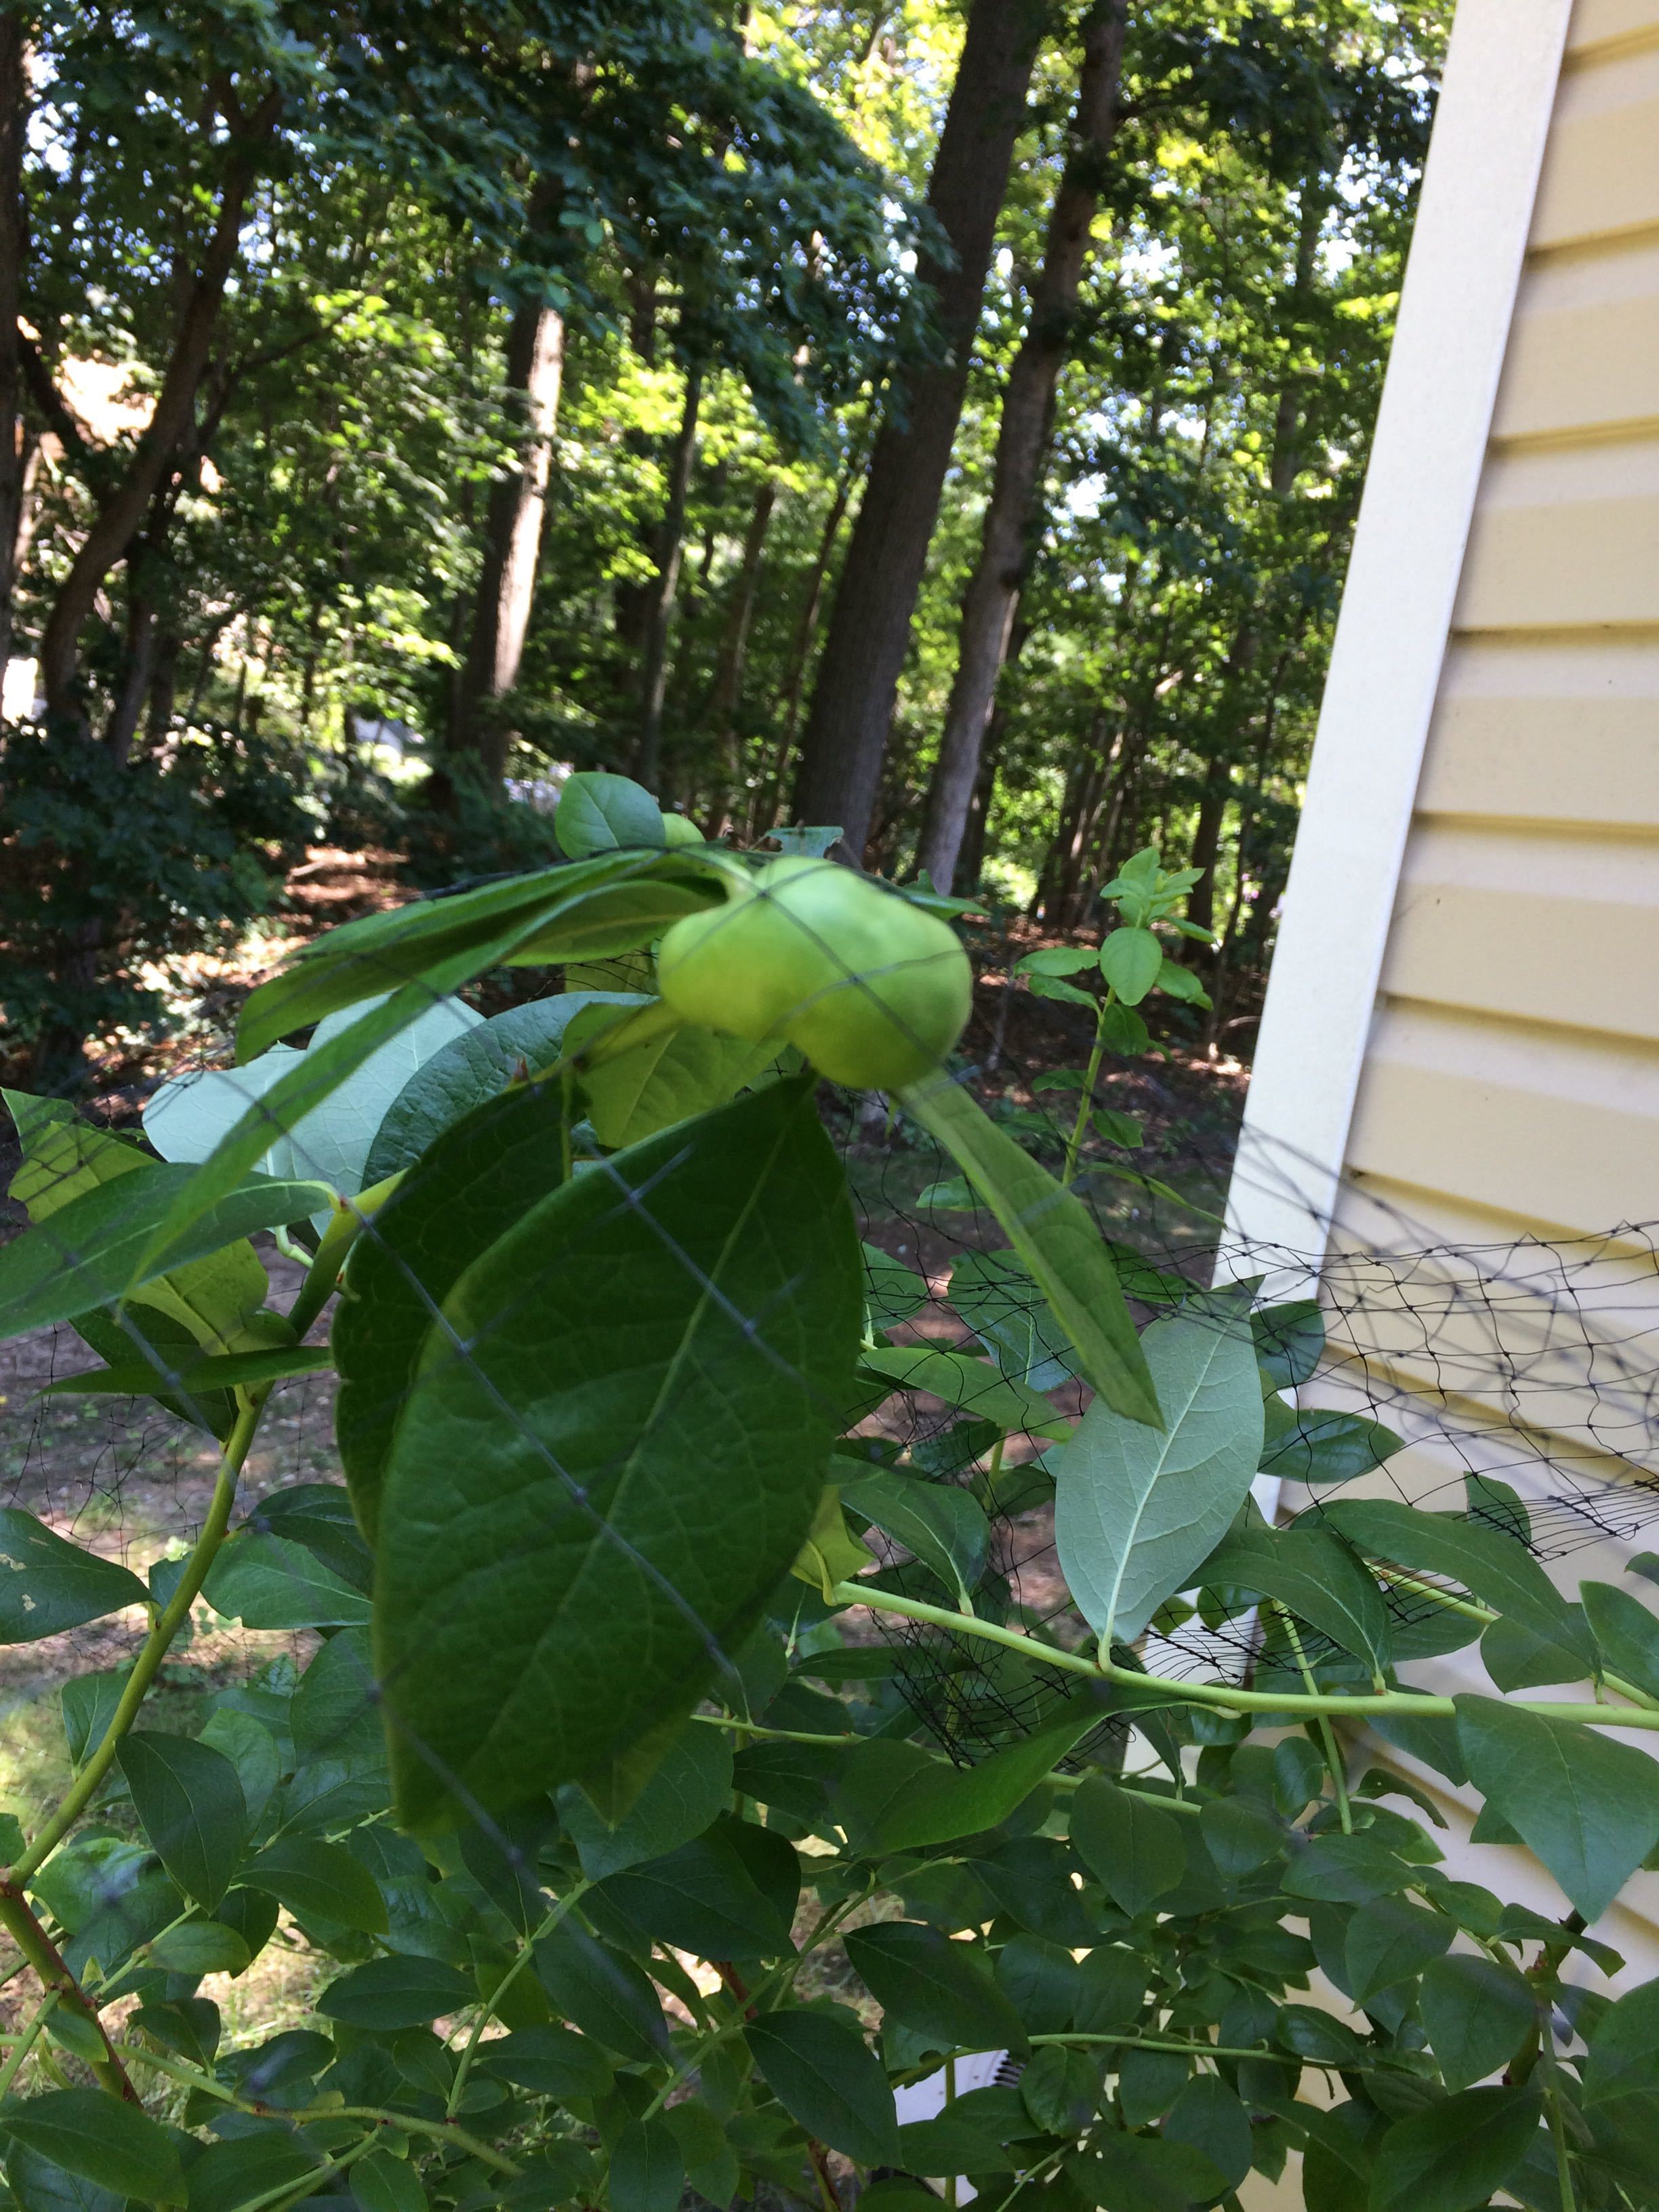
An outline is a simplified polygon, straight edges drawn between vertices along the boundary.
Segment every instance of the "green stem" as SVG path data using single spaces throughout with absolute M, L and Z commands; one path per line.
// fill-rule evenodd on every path
M 1078 1113 L 1066 1145 L 1061 1179 L 1062 1184 L 1069 1188 L 1074 1178 L 1105 1048 L 1105 1013 L 1116 1002 L 1116 993 L 1110 986 L 1097 1013 L 1096 1035 L 1086 1069 Z
M 1346 1835 L 1353 1833 L 1352 1810 L 1347 1790 L 1346 1764 L 1340 1751 L 1329 1716 L 1321 1715 L 1316 1724 L 1338 1809 L 1341 1830 Z M 1278 1613 L 1289 1638 L 1299 1672 L 1310 1694 L 1316 1693 L 1316 1678 L 1308 1662 L 1298 1630 L 1290 1612 L 1281 1603 L 1274 1602 L 1273 1609 Z
M 897 1614 L 1020 1650 L 1040 1663 L 1091 1679 L 1144 1689 L 1152 1685 L 1159 1692 L 1158 1703 L 1202 1705 L 1243 1715 L 1257 1712 L 1312 1718 L 1326 1713 L 1351 1717 L 1388 1714 L 1455 1719 L 1457 1708 L 1451 1698 L 1416 1692 L 1313 1695 L 1291 1692 L 1252 1692 L 1225 1685 L 1176 1682 L 1046 1645 L 1025 1633 L 857 1583 L 836 1584 L 835 1601 Z M 1510 1698 L 1510 1706 L 1540 1717 L 1593 1727 L 1659 1729 L 1659 1711 Z
M 1460 1597 L 1427 1581 L 1378 1562 L 1370 1562 L 1371 1571 L 1394 1585 L 1427 1598 L 1448 1609 L 1488 1626 L 1500 1617 L 1495 1611 L 1469 1599 Z M 1618 1695 L 1644 1707 L 1659 1711 L 1659 1699 L 1615 1674 L 1603 1672 L 1599 1679 Z
M 1200 2040 L 1152 2037 L 1127 2032 L 1088 2033 L 1070 2032 L 1031 2035 L 1029 2039 L 1032 2046 L 1127 2046 L 1185 2055 L 1237 2059 L 1267 2059 L 1275 2063 L 1310 2066 L 1333 2074 L 1352 2069 L 1352 2063 L 1316 2062 L 1263 2046 L 1251 2048 L 1224 2046 Z
M 21 1881 L 15 1877 L 0 1880 L 0 1921 L 37 1975 L 45 1993 L 92 2025 L 103 2042 L 105 2056 L 94 2063 L 94 2071 L 103 2087 L 125 2100 L 137 2105 L 139 2101 L 97 2009 L 81 1986 L 21 1893 Z
M 1577 2212 L 1577 2198 L 1563 2112 L 1556 2057 L 1547 2026 L 1540 2045 L 1546 2068 L 1546 2098 L 1555 2158 L 1562 2212 Z
M 25 2031 L 16 2038 L 11 2052 L 0 2073 L 0 2104 L 8 2096 L 21 2067 L 47 2023 L 51 2014 L 59 2001 L 60 1991 L 53 1990 L 47 1992 Z
M 557 1927 L 561 1920 L 592 1885 L 584 1879 L 576 1882 L 565 1896 L 556 1901 L 535 1929 L 526 1936 L 522 1948 L 488 1999 L 481 2006 L 460 2057 L 446 2107 L 446 2120 L 453 2120 L 465 2091 L 484 2028 L 492 2019 L 503 1996 L 532 1959 L 534 1946 Z
M 298 2183 L 289 2180 L 265 2192 L 238 2209 L 240 2212 L 276 2212 L 276 2208 L 299 2203 L 313 2194 L 319 2185 L 349 2170 L 353 2165 L 375 2146 L 376 2137 L 368 2135 L 340 2157 L 327 2160 L 311 2171 Z
M 61 1842 L 98 1791 L 177 1633 L 187 1618 L 226 1534 L 240 1475 L 268 1392 L 237 1391 L 240 1408 L 235 1424 L 226 1443 L 207 1517 L 171 1601 L 155 1620 L 133 1667 L 111 1722 L 52 1819 L 10 1870 L 10 1883 L 21 1889 Z

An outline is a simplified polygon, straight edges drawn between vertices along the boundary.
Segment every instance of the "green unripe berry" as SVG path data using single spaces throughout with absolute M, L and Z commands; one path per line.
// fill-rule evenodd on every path
M 748 884 L 734 884 L 724 908 L 678 921 L 662 940 L 658 963 L 659 984 L 665 1002 L 685 1020 L 757 1043 L 795 1044 L 824 1075 L 854 1088 L 891 1089 L 917 1079 L 938 1066 L 957 1040 L 971 1011 L 972 972 L 964 951 L 949 925 L 896 893 L 828 860 L 788 856 L 767 864 Z

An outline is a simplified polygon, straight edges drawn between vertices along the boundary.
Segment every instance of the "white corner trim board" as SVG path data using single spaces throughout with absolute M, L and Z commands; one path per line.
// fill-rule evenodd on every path
M 1289 1265 L 1274 1274 L 1277 1291 L 1317 1273 L 1341 1169 L 1427 733 L 1432 714 L 1531 222 L 1572 0 L 1459 0 L 1286 892 L 1229 1204 L 1229 1226 L 1243 1248 L 1218 1263 L 1222 1279 L 1261 1271 L 1249 1248 L 1280 1247 Z

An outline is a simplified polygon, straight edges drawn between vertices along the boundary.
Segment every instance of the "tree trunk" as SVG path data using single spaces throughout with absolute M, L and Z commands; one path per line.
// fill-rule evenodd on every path
M 498 699 L 516 685 L 533 601 L 562 384 L 564 342 L 564 319 L 543 300 L 521 302 L 510 324 L 505 361 L 505 386 L 512 404 L 522 408 L 524 429 L 514 466 L 491 487 L 486 514 L 483 552 L 465 661 L 454 698 L 449 750 L 476 753 L 490 781 L 498 782 L 505 769 L 507 732 L 483 710 L 486 702 Z
M 769 830 L 776 823 L 798 732 L 802 690 L 821 608 L 825 580 L 854 488 L 855 471 L 849 464 L 840 478 L 819 540 L 789 651 L 784 684 L 775 712 L 781 714 L 782 726 L 773 758 L 763 776 L 750 824 L 751 839 Z
M 179 441 L 192 423 L 197 392 L 206 367 L 227 282 L 237 259 L 245 207 L 281 112 L 283 95 L 273 89 L 250 116 L 235 112 L 228 115 L 229 141 L 217 216 L 199 268 L 191 277 L 171 354 L 151 416 L 125 465 L 100 500 L 93 524 L 59 587 L 43 634 L 40 677 L 51 713 L 88 727 L 77 684 L 78 639 L 105 580 L 127 551 L 155 493 L 167 478 Z
M 1203 872 L 1187 896 L 1186 916 L 1193 923 L 1207 929 L 1212 927 L 1214 912 L 1214 875 L 1226 810 L 1233 793 L 1230 761 L 1219 754 L 1210 761 L 1200 794 L 1196 824 L 1187 865 Z
M 21 161 L 27 110 L 24 23 L 21 10 L 0 10 L 0 674 L 3 674 L 11 652 L 13 599 L 23 514 L 27 458 L 20 432 L 21 372 L 17 323 L 23 242 Z
M 1081 281 L 1118 116 L 1126 0 L 1101 0 L 1085 22 L 1078 95 L 1071 127 L 1072 144 L 1051 211 L 1042 267 L 1035 288 L 1026 334 L 1011 369 L 1003 404 L 994 477 L 978 560 L 963 601 L 957 663 L 938 761 L 930 786 L 919 860 L 939 890 L 951 890 L 979 769 L 980 759 L 1037 528 L 1041 481 L 1051 439 L 1059 377 L 1070 349 Z
M 702 386 L 702 369 L 688 368 L 683 414 L 672 458 L 667 499 L 659 536 L 657 574 L 650 604 L 641 688 L 642 718 L 634 767 L 635 777 L 648 789 L 655 790 L 660 772 L 662 723 L 668 672 L 668 639 L 673 615 L 684 542 L 684 519 L 695 456 Z
M 717 770 L 721 786 L 710 809 L 710 835 L 717 836 L 735 824 L 728 820 L 741 787 L 741 739 L 737 726 L 746 664 L 747 650 L 764 547 L 777 497 L 776 480 L 769 477 L 757 492 L 720 649 L 708 715 L 709 726 L 718 745 Z
M 982 878 L 989 813 L 994 797 L 999 763 L 1000 743 L 1007 720 L 1006 708 L 999 704 L 993 712 L 969 809 L 957 862 L 957 876 L 966 890 L 977 891 Z
M 918 273 L 934 292 L 939 330 L 948 349 L 943 362 L 913 374 L 877 437 L 862 503 L 836 594 L 808 721 L 795 804 L 799 820 L 842 825 L 846 848 L 855 859 L 863 854 L 896 691 L 965 390 L 997 217 L 1006 192 L 1014 146 L 1024 125 L 1026 96 L 1036 50 L 1051 11 L 1047 0 L 972 0 L 963 52 L 928 187 L 927 203 L 952 250 L 949 266 L 925 257 Z

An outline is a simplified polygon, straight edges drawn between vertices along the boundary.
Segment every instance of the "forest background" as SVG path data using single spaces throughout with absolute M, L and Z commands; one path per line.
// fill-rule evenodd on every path
M 296 921 L 295 878 L 343 850 L 424 891 L 556 856 L 536 793 L 567 765 L 630 772 L 714 837 L 836 824 L 845 858 L 979 896 L 1006 940 L 1093 930 L 1097 889 L 1141 846 L 1204 872 L 1189 910 L 1218 939 L 1197 961 L 1213 1004 L 1177 1010 L 1198 1048 L 1249 1054 L 1389 344 L 1451 0 L 466 0 L 105 6 L 55 1 L 0 12 L 0 651 L 10 717 L 0 736 L 0 1061 L 34 1087 L 118 1081 L 190 992 Z

